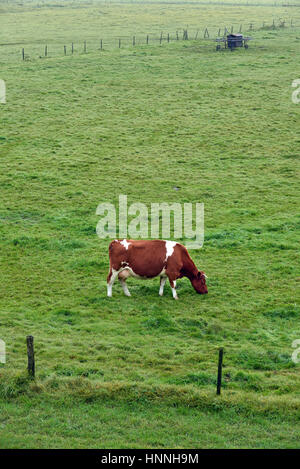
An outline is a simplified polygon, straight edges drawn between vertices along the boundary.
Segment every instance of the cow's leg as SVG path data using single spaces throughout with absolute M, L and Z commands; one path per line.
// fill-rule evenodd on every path
M 161 275 L 160 280 L 160 284 L 159 295 L 162 296 L 163 296 L 164 288 L 167 278 L 168 277 L 162 277 Z
M 125 280 L 124 279 L 119 277 L 119 280 L 121 285 L 123 289 L 123 291 L 125 295 L 130 297 L 131 295 L 129 291 Z
M 176 260 L 176 256 L 171 256 L 168 260 L 166 271 L 166 274 L 169 280 L 172 291 L 173 298 L 177 300 L 178 298 L 176 291 L 176 279 L 181 278 L 181 276 L 182 262 L 177 259 Z
M 176 290 L 176 280 L 173 280 L 169 278 L 170 285 L 172 290 L 173 298 L 177 300 L 178 298 Z
M 130 277 L 130 271 L 127 269 L 125 269 L 120 272 L 119 271 L 118 277 L 124 293 L 127 296 L 131 296 L 131 295 L 128 289 L 126 282 L 127 278 Z
M 118 271 L 114 270 L 115 269 L 110 269 L 109 276 L 108 274 L 107 281 L 107 296 L 110 297 L 112 296 L 112 287 L 115 280 L 118 275 Z

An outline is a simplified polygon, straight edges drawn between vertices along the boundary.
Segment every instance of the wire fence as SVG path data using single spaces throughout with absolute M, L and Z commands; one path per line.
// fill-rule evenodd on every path
M 111 38 L 107 40 L 101 38 L 97 41 L 93 40 L 88 41 L 86 40 L 79 42 L 71 42 L 71 44 L 64 44 L 59 47 L 52 47 L 48 44 L 38 47 L 40 51 L 38 57 L 40 58 L 53 56 L 58 54 L 63 56 L 72 55 L 76 53 L 85 53 L 97 50 L 101 51 L 131 46 L 158 44 L 168 43 L 176 41 L 188 41 L 215 40 L 222 37 L 226 37 L 229 34 L 235 34 L 250 33 L 256 31 L 281 29 L 289 27 L 291 28 L 296 26 L 294 19 L 284 20 L 280 19 L 275 22 L 274 18 L 272 22 L 252 23 L 236 25 L 226 26 L 214 29 L 208 27 L 191 31 L 187 28 L 178 30 L 172 33 L 162 31 L 159 35 L 155 34 L 151 34 L 127 36 L 121 36 L 117 38 Z M 24 61 L 29 60 L 33 57 L 29 47 L 24 46 L 21 52 L 21 56 Z

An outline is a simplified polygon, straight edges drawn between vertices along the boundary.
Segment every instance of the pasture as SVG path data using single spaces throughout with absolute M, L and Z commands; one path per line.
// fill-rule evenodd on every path
M 291 82 L 300 77 L 298 60 L 300 41 L 300 7 L 284 7 L 267 0 L 251 4 L 183 2 L 169 4 L 157 1 L 137 2 L 6 2 L 0 1 L 0 79 L 6 80 L 7 104 L 0 104 L 1 229 L 0 338 L 6 342 L 7 362 L 0 365 L 0 448 L 299 448 L 300 365 L 291 360 L 293 340 L 300 339 L 299 276 L 297 255 L 299 247 L 299 144 L 300 104 L 293 104 Z M 94 231 L 99 218 L 95 213 L 99 202 L 118 203 L 119 194 L 127 194 L 129 202 L 205 202 L 205 241 L 202 249 L 189 252 L 198 268 L 207 272 L 209 295 L 197 296 L 187 279 L 177 281 L 179 301 L 174 301 L 168 284 L 162 299 L 158 295 L 158 279 L 145 282 L 131 278 L 128 282 L 132 297 L 127 298 L 115 283 L 112 299 L 106 297 L 109 240 L 100 240 Z M 216 52 L 214 41 L 198 40 L 144 43 L 146 33 L 158 37 L 162 33 L 209 28 L 216 35 L 218 28 L 255 24 L 249 49 Z M 26 335 L 35 336 L 36 358 L 36 381 L 26 376 Z M 215 396 L 218 347 L 225 347 L 222 396 Z M 293 18 L 295 26 L 275 29 L 260 26 L 282 18 Z M 69 53 L 72 40 L 76 46 L 73 56 Z M 49 47 L 49 57 L 43 57 L 45 44 Z M 26 61 L 21 58 L 22 46 L 27 54 Z M 138 37 L 135 47 L 131 43 L 132 35 Z M 101 37 L 106 47 L 99 51 Z M 88 52 L 81 50 L 86 39 Z

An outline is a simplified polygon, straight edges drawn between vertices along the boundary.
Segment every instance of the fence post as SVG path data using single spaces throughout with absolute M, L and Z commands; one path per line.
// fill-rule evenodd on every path
M 222 373 L 223 355 L 223 348 L 220 348 L 219 351 L 218 369 L 217 382 L 217 395 L 220 395 L 221 393 L 222 377 Z
M 74 46 L 73 41 L 71 47 L 72 55 L 74 51 Z
M 84 41 L 84 51 L 86 54 L 86 41 Z
M 103 48 L 103 43 L 101 38 L 100 43 L 100 50 L 104 49 Z
M 22 50 L 22 60 L 25 60 L 25 52 L 23 47 Z
M 121 48 L 121 39 L 119 39 L 119 48 Z
M 47 57 L 47 52 L 48 52 L 47 48 L 47 44 L 45 47 L 45 57 Z
M 66 46 L 64 44 L 64 55 L 66 55 Z
M 28 366 L 28 374 L 32 377 L 34 378 L 35 376 L 35 366 L 34 347 L 34 337 L 32 336 L 27 336 L 26 340 L 27 342 L 27 346 Z
M 135 36 L 133 36 L 133 46 L 135 46 Z
M 162 41 L 162 37 L 163 33 L 161 31 L 160 40 L 160 45 Z
M 147 35 L 146 39 L 146 43 L 148 46 L 149 40 L 149 35 Z

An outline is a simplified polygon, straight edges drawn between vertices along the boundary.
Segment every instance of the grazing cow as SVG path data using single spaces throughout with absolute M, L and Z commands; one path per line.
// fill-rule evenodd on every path
M 197 293 L 204 294 L 208 293 L 204 272 L 198 270 L 190 257 L 186 248 L 182 245 L 173 241 L 153 240 L 115 240 L 110 243 L 109 248 L 110 271 L 107 278 L 107 296 L 112 297 L 112 287 L 115 280 L 118 277 L 125 295 L 131 296 L 126 284 L 126 279 L 131 276 L 138 278 L 149 278 L 160 277 L 160 284 L 159 295 L 162 296 L 167 277 L 170 283 L 174 299 L 178 299 L 176 291 L 176 279 L 183 277 L 188 277 Z

